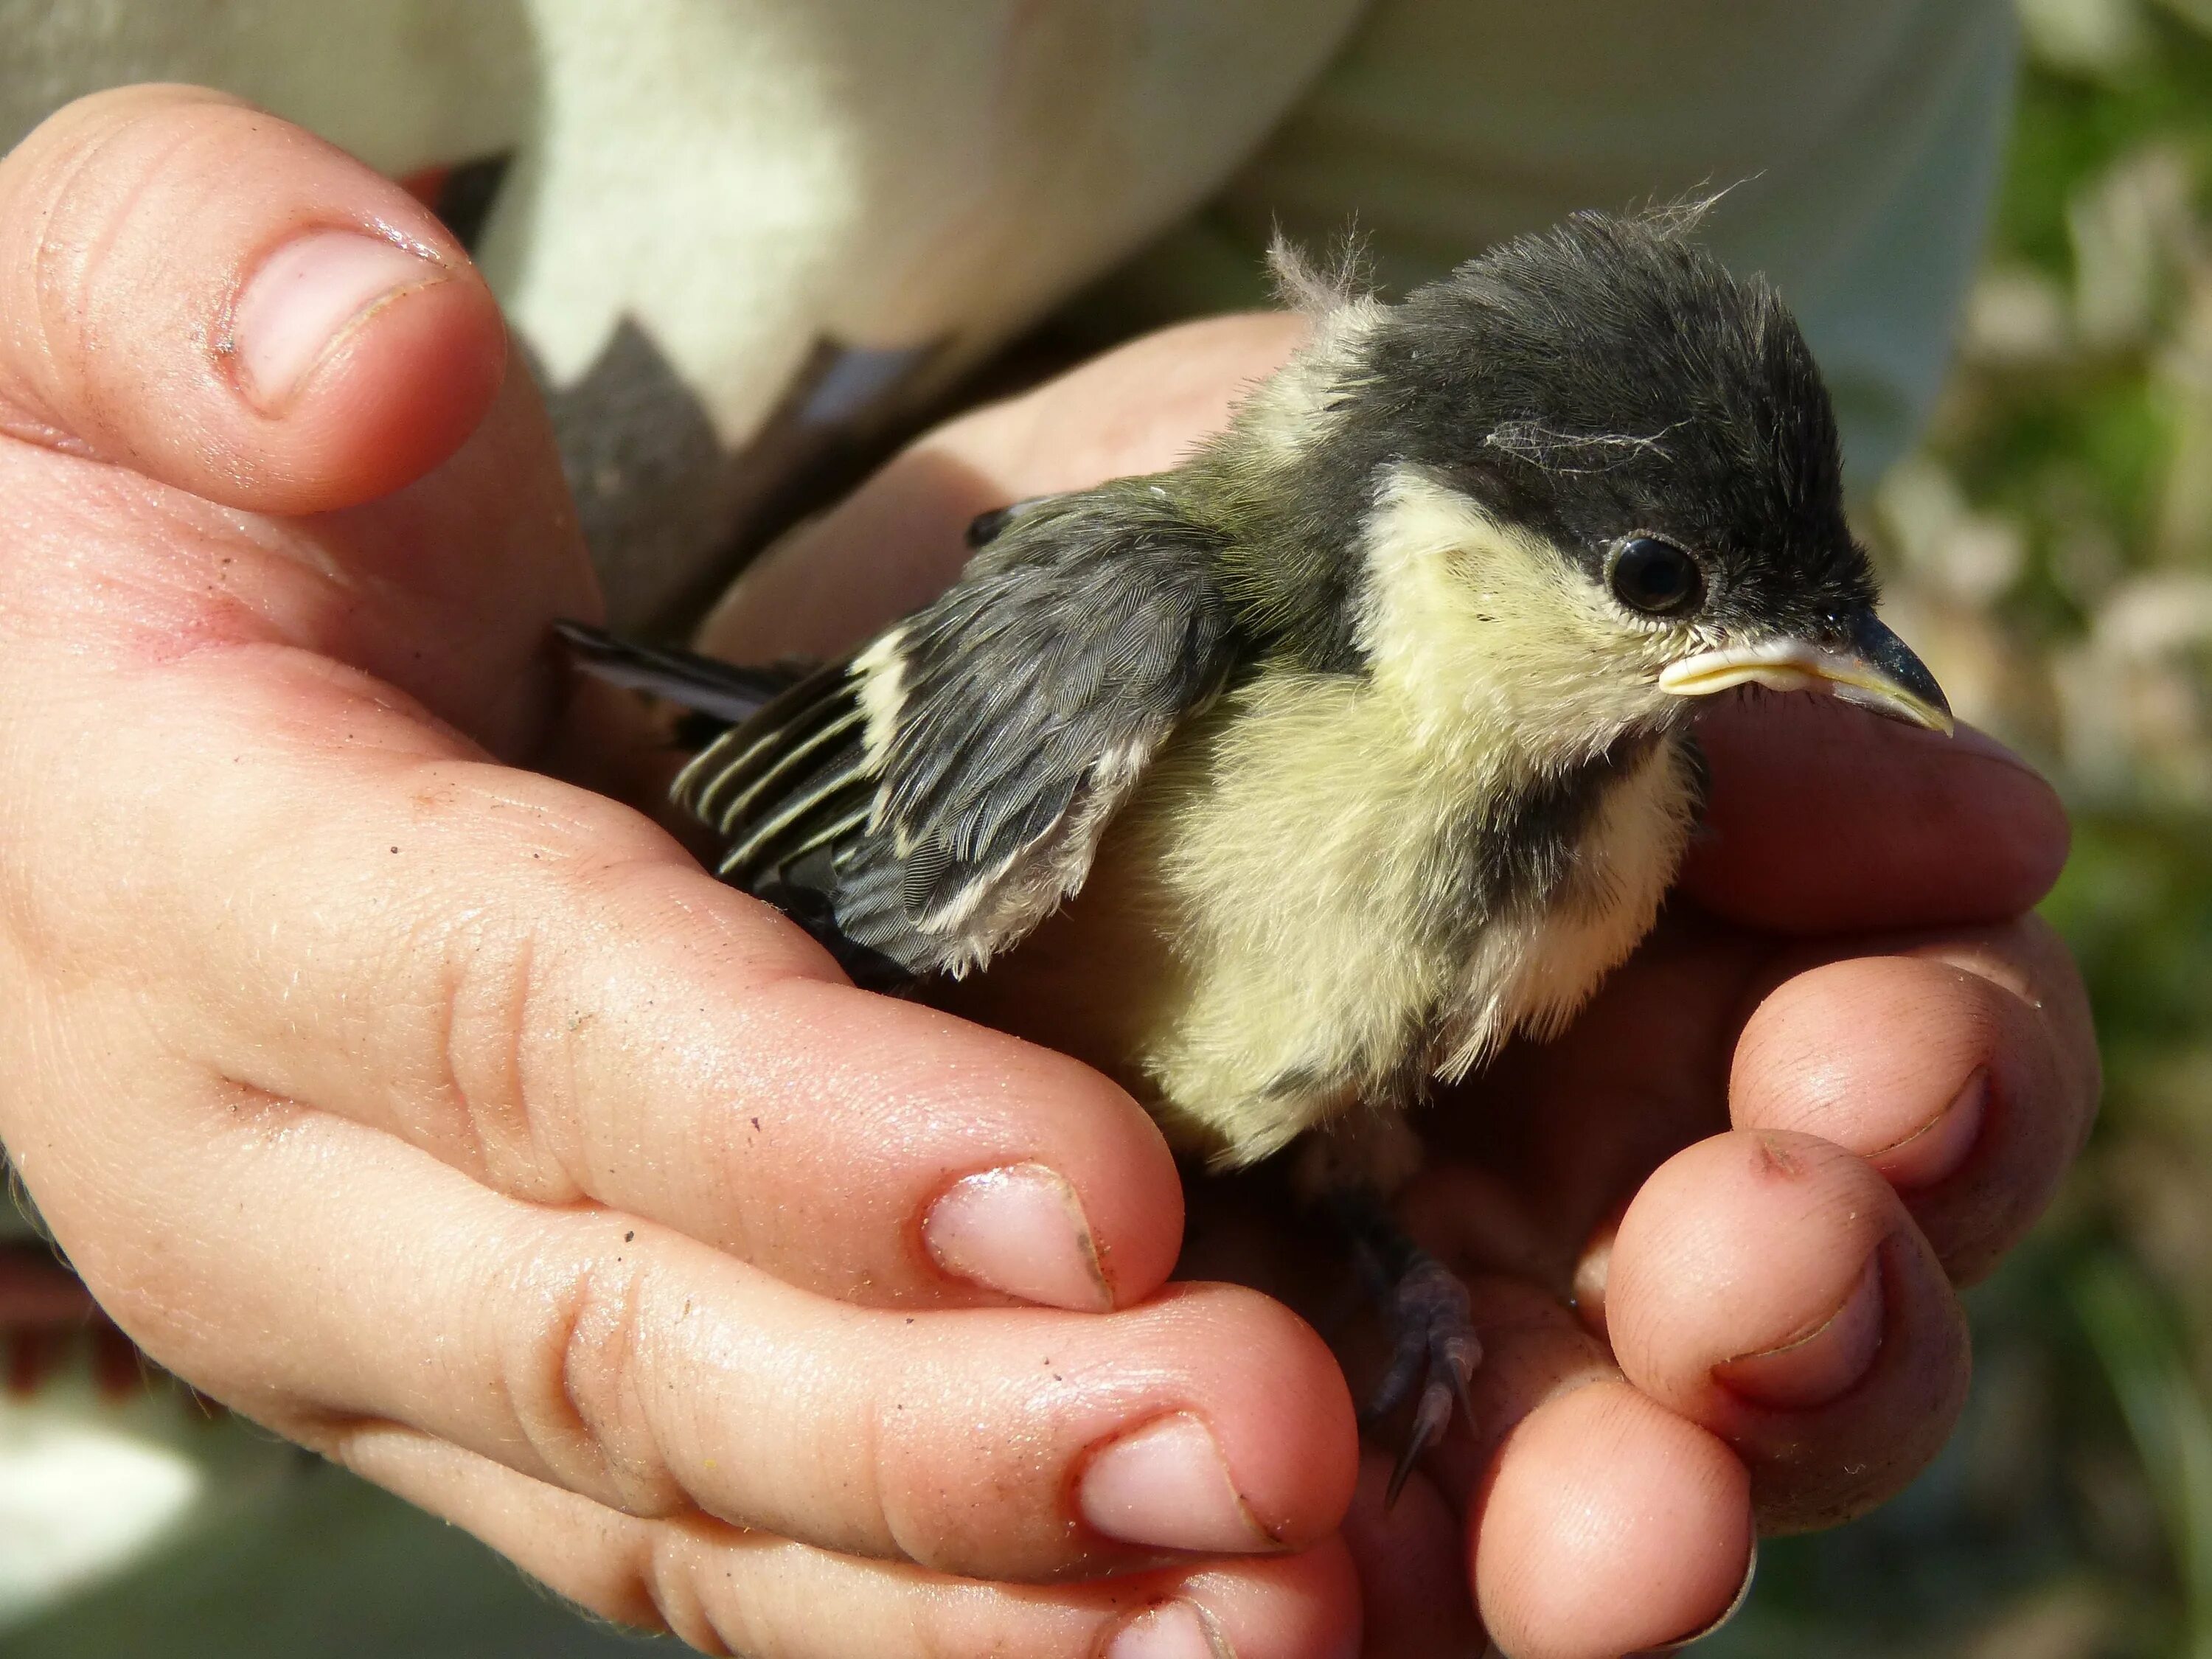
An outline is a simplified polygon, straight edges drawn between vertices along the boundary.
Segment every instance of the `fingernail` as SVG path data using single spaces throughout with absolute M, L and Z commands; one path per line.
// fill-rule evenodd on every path
M 1279 1547 L 1259 1528 L 1233 1485 L 1218 1446 L 1204 1424 L 1193 1415 L 1176 1413 L 1108 1443 L 1091 1458 L 1079 1487 L 1079 1506 L 1084 1519 L 1098 1532 L 1125 1543 L 1212 1553 L 1266 1552 Z
M 1113 1304 L 1090 1227 L 1071 1183 L 1042 1164 L 1025 1164 L 981 1172 L 957 1182 L 934 1202 L 922 1223 L 923 1243 L 933 1261 L 946 1273 L 1023 1300 L 1079 1311 L 1109 1311 Z
M 1807 1332 L 1774 1347 L 1723 1362 L 1713 1368 L 1713 1378 L 1735 1394 L 1755 1404 L 1786 1409 L 1804 1409 L 1829 1402 L 1854 1387 L 1871 1366 L 1882 1339 L 1884 1301 L 1881 1280 L 1880 1249 L 1870 1255 L 1846 1298 L 1832 1314 Z
M 1989 1096 L 1987 1068 L 1978 1068 L 1942 1111 L 1910 1135 L 1871 1156 L 1870 1162 L 1893 1185 L 1905 1190 L 1931 1186 L 1952 1175 L 1963 1163 L 1978 1137 Z
M 349 230 L 320 229 L 302 235 L 275 250 L 246 283 L 234 302 L 228 336 L 222 343 L 245 396 L 265 414 L 281 413 L 315 368 L 359 320 L 398 293 L 443 279 L 445 267 L 390 242 Z
M 1176 1601 L 1156 1606 L 1130 1620 L 1114 1637 L 1104 1650 L 1103 1659 L 1234 1659 L 1234 1653 L 1211 1619 L 1192 1602 Z
M 1759 1558 L 1757 1541 L 1753 1540 L 1744 1577 L 1734 1599 L 1717 1618 L 1692 1633 L 1646 1651 L 1653 1656 L 1670 1654 L 1692 1645 L 1717 1633 L 1734 1620 L 1748 1601 L 1754 1583 Z

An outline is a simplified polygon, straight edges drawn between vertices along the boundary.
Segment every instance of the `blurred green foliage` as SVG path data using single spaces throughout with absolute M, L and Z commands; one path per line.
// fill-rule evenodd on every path
M 2090 1149 L 2054 1213 L 1997 1279 L 1972 1293 L 1978 1378 L 1963 1430 L 1938 1464 L 1895 1504 L 1837 1533 L 1768 1545 L 1753 1605 L 1708 1650 L 1727 1655 L 1942 1655 L 1972 1659 L 2212 1658 L 2212 0 L 2019 0 L 2028 46 L 2009 169 L 1950 390 L 1924 448 L 1884 482 L 1867 528 L 1892 567 L 1894 604 L 1966 714 L 2021 748 L 2058 780 L 2077 818 L 2074 859 L 2044 912 L 2071 945 L 2090 988 L 2107 1070 L 2106 1106 Z

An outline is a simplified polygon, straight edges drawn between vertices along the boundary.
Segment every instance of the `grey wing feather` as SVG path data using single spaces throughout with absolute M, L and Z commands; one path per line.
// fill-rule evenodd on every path
M 832 665 L 781 696 L 699 756 L 678 781 L 678 798 L 725 836 L 724 876 L 787 908 L 870 977 L 964 972 L 1019 939 L 1083 884 L 1103 828 L 1176 726 L 1218 691 L 1236 655 L 1226 608 L 1214 581 L 1216 541 L 1178 514 L 1164 490 L 1139 479 L 1030 506 L 973 560 L 954 587 L 848 663 Z

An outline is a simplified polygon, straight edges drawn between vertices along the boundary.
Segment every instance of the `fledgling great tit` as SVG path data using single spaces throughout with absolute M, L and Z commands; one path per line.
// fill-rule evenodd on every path
M 1875 616 L 1875 578 L 1844 521 L 1838 435 L 1828 398 L 1801 331 L 1768 284 L 1735 277 L 1686 238 L 1686 215 L 1589 215 L 1503 245 L 1389 306 L 1286 267 L 1286 283 L 1315 317 L 1312 341 L 1181 467 L 1011 508 L 942 598 L 762 704 L 757 677 L 570 631 L 587 665 L 735 721 L 689 763 L 674 793 L 723 839 L 722 876 L 787 911 L 870 985 L 959 981 L 933 999 L 1091 1060 L 1134 1091 L 1177 1141 L 1222 1166 L 1250 1164 L 1322 1128 L 1329 1160 L 1383 1187 L 1406 1173 L 1401 1115 L 1516 1035 L 1554 1035 L 1652 926 L 1698 810 L 1700 772 L 1688 726 L 1701 699 L 1739 684 L 1827 692 L 1882 714 L 1948 732 L 1949 711 L 1929 671 Z M 1441 1428 L 1472 1359 L 1461 1305 L 1408 1311 L 1431 1362 L 1419 1442 Z

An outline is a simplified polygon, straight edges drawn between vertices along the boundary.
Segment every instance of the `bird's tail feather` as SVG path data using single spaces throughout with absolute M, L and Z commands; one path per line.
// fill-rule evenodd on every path
M 568 648 L 568 659 L 579 670 L 618 687 L 644 691 L 709 718 L 732 725 L 741 723 L 797 681 L 800 675 L 792 667 L 748 668 L 676 647 L 654 647 L 627 641 L 586 624 L 563 620 L 553 625 Z

